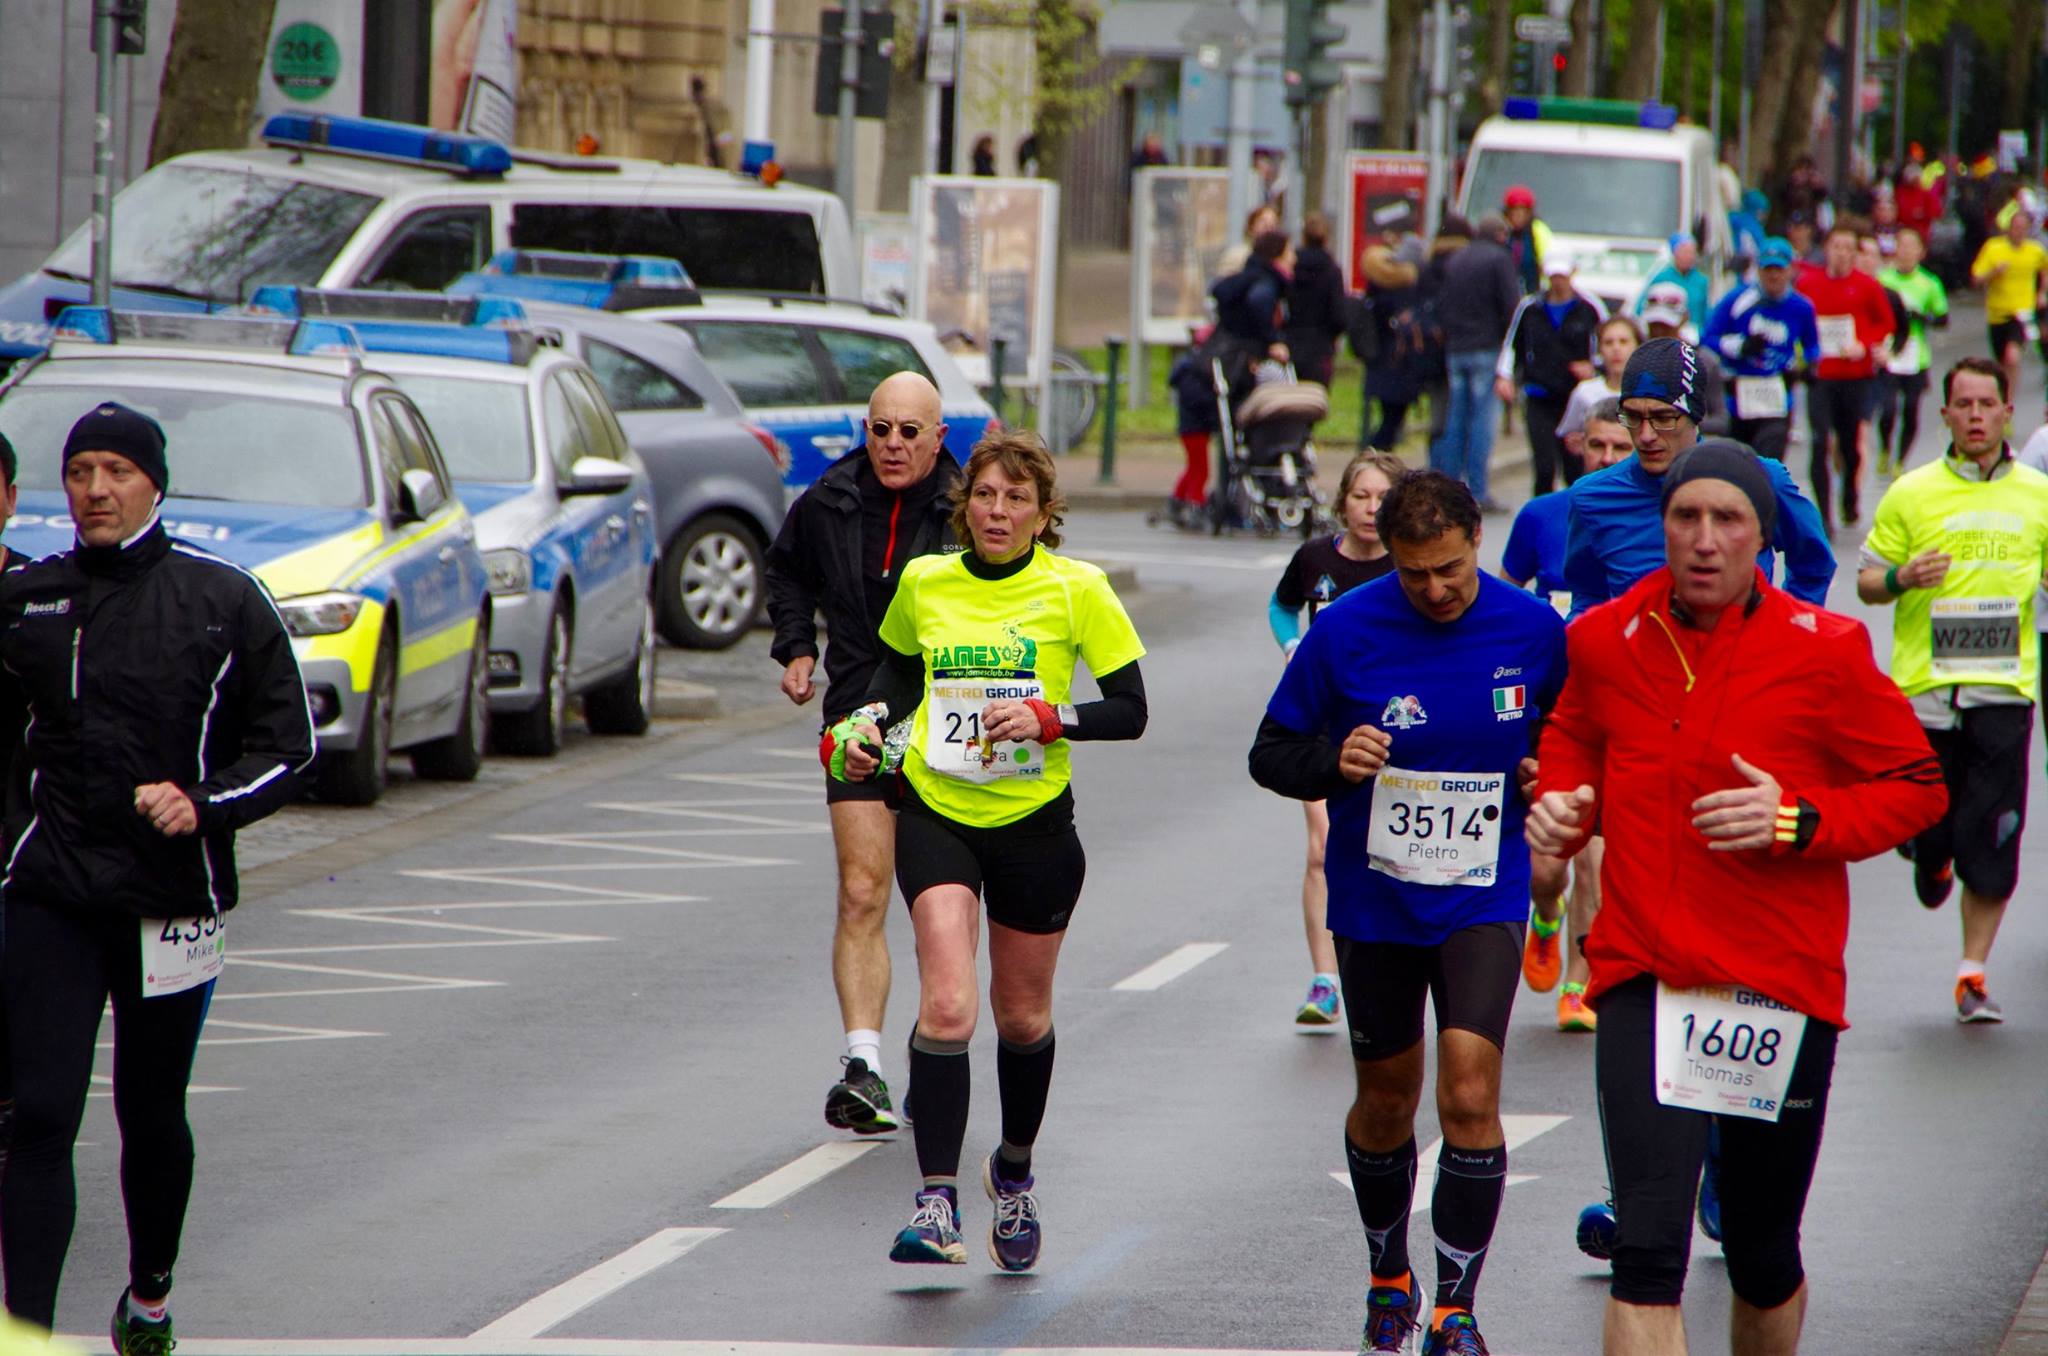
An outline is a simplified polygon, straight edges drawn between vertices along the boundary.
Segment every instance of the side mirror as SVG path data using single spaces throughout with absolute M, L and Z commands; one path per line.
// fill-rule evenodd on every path
M 413 467 L 401 473 L 397 509 L 399 518 L 404 521 L 424 521 L 446 503 L 446 497 L 438 479 L 428 470 Z
M 568 480 L 557 488 L 562 497 L 591 496 L 604 497 L 624 492 L 633 486 L 634 470 L 624 463 L 613 459 L 593 456 L 578 457 L 572 464 Z

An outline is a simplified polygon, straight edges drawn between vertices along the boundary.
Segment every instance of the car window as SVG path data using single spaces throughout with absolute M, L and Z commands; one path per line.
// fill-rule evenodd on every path
M 399 501 L 399 490 L 402 474 L 406 467 L 405 451 L 390 400 L 378 400 L 372 403 L 371 429 L 375 455 L 386 503 L 395 507 Z
M 575 412 L 563 373 L 557 372 L 547 379 L 543 393 L 543 423 L 547 436 L 549 458 L 559 477 L 566 478 L 570 468 L 578 458 L 592 454 L 585 425 Z
M 1681 208 L 1681 166 L 1675 161 L 1623 155 L 1589 155 L 1561 148 L 1557 152 L 1491 147 L 1475 151 L 1467 175 L 1466 202 L 1490 205 L 1500 201 L 1510 186 L 1526 186 L 1535 193 L 1541 218 L 1553 232 L 1608 238 L 1637 237 L 1661 240 L 1684 226 Z
M 611 406 L 617 411 L 694 410 L 703 408 L 703 399 L 685 384 L 657 367 L 621 349 L 594 339 L 586 339 L 583 355 Z
M 796 326 L 742 321 L 697 321 L 685 324 L 710 368 L 730 387 L 744 406 L 779 407 L 827 404 L 827 392 L 801 331 Z
M 453 478 L 467 482 L 525 483 L 532 479 L 532 454 L 525 386 L 501 381 L 407 374 L 398 377 L 399 384 L 424 416 Z
M 440 291 L 462 274 L 482 268 L 490 254 L 490 221 L 487 207 L 434 209 L 418 212 L 407 218 L 357 284 L 362 287 L 392 290 Z
M 765 209 L 628 204 L 523 202 L 514 205 L 509 237 L 514 248 L 662 255 L 677 259 L 700 288 L 778 291 L 822 295 L 825 290 L 820 246 L 814 221 L 808 211 L 790 208 Z
M 930 379 L 932 375 L 911 343 L 898 337 L 853 330 L 820 327 L 814 331 L 839 375 L 842 401 L 865 405 L 876 386 L 895 372 L 911 371 Z
M 589 375 L 582 372 L 566 373 L 572 407 L 585 429 L 585 443 L 592 455 L 613 460 L 624 461 L 630 454 L 625 436 L 601 391 Z

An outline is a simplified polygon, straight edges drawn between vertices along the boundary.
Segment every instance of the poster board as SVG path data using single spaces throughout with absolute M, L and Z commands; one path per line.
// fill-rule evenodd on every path
M 1179 346 L 1189 342 L 1191 328 L 1208 320 L 1208 289 L 1215 279 L 1220 258 L 1237 237 L 1229 216 L 1229 179 L 1228 170 L 1152 167 L 1139 170 L 1134 177 L 1132 204 L 1132 333 L 1141 343 Z
M 943 338 L 953 331 L 960 336 L 948 341 L 964 374 L 979 386 L 991 380 L 990 341 L 999 334 L 1007 340 L 1005 383 L 1039 384 L 1049 380 L 1054 318 L 1059 190 L 1050 180 L 947 175 L 918 177 L 913 186 L 913 251 L 910 315 L 933 324 Z
M 915 256 L 915 240 L 912 218 L 905 214 L 872 214 L 861 217 L 857 228 L 861 267 L 861 299 L 869 305 L 883 307 L 897 314 L 907 314 Z
M 517 7 L 513 0 L 434 0 L 431 23 L 432 60 L 429 85 L 429 124 L 438 129 L 460 131 L 493 138 L 509 146 L 516 140 L 518 74 L 517 35 Z
M 1423 229 L 1429 182 L 1428 156 L 1418 153 L 1383 151 L 1354 151 L 1347 154 L 1344 205 L 1344 263 L 1347 288 L 1355 293 L 1365 287 L 1359 260 L 1369 246 L 1380 242 L 1391 227 L 1417 233 Z

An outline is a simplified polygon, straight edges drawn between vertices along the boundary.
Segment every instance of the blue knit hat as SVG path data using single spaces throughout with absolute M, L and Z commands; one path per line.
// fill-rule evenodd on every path
M 1620 399 L 1644 398 L 1662 400 L 1680 409 L 1697 425 L 1703 414 L 1698 353 L 1692 345 L 1679 338 L 1658 338 L 1641 344 L 1630 357 L 1622 377 Z

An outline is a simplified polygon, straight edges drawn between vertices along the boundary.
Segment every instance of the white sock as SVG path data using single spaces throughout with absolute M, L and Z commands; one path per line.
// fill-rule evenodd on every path
M 881 1076 L 880 1056 L 881 1034 L 878 1030 L 866 1029 L 846 1031 L 847 1057 L 864 1060 L 869 1070 Z
M 167 1315 L 168 1307 L 167 1298 L 155 1306 L 146 1306 L 138 1301 L 131 1290 L 127 1298 L 127 1308 L 131 1317 L 154 1323 L 162 1322 Z
M 1958 980 L 1974 977 L 1983 978 L 1986 972 L 1986 963 L 1965 958 L 1960 962 L 1957 974 Z

